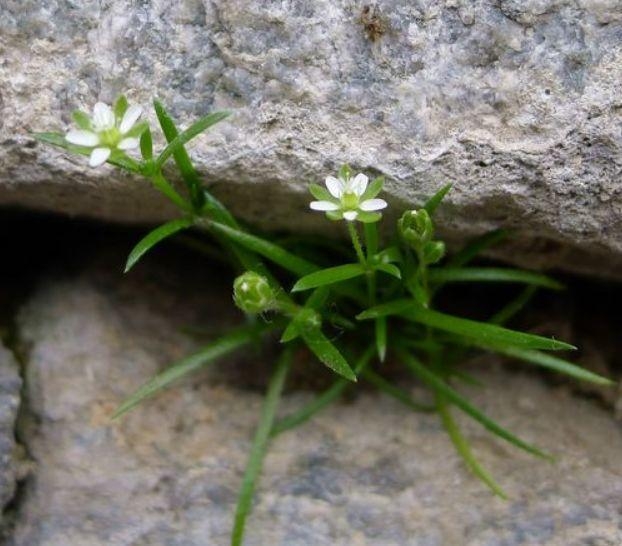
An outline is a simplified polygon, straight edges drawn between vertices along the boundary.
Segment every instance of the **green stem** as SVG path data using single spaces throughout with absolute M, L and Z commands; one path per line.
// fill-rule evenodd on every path
M 367 266 L 367 262 L 363 251 L 358 233 L 354 224 L 354 222 L 346 221 L 347 225 L 350 236 L 358 259 L 361 264 L 366 267 Z
M 405 392 L 391 384 L 391 383 L 376 373 L 369 369 L 363 371 L 362 375 L 364 379 L 386 394 L 394 398 L 414 411 L 419 412 L 431 412 L 435 411 L 435 406 L 418 402 Z
M 231 546 L 241 546 L 247 517 L 250 511 L 252 501 L 257 480 L 261 471 L 278 405 L 292 357 L 292 347 L 287 347 L 284 351 L 271 378 L 262 410 L 258 427 L 255 434 L 252 447 L 239 494 L 231 540 Z
M 156 188 L 173 202 L 177 206 L 183 211 L 192 212 L 192 208 L 181 196 L 166 179 L 160 171 L 155 171 L 150 177 L 153 184 Z

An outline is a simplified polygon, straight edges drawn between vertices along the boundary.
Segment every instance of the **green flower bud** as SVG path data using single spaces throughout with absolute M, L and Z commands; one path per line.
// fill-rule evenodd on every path
M 257 314 L 275 308 L 276 300 L 274 292 L 267 279 L 263 276 L 249 270 L 235 279 L 233 287 L 234 291 L 234 300 L 237 306 L 246 313 Z
M 445 254 L 445 243 L 441 241 L 431 241 L 426 244 L 424 248 L 423 257 L 426 264 L 434 264 L 438 262 L 442 259 Z
M 432 238 L 434 229 L 432 221 L 428 213 L 425 209 L 414 210 L 406 211 L 398 221 L 398 230 L 404 241 L 414 248 L 417 249 L 423 248 Z

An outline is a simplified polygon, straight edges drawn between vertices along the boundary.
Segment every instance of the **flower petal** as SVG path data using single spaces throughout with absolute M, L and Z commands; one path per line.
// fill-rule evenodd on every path
M 65 137 L 66 141 L 72 144 L 89 147 L 93 147 L 99 145 L 99 139 L 98 135 L 93 132 L 84 130 L 70 130 Z
M 356 211 L 351 211 L 345 211 L 343 212 L 343 216 L 346 220 L 351 221 L 355 220 L 357 218 L 358 214 L 358 212 Z
M 350 187 L 353 192 L 360 197 L 365 191 L 367 187 L 368 183 L 368 177 L 360 172 L 352 179 L 350 183 Z
M 330 176 L 326 178 L 325 183 L 327 188 L 333 197 L 339 199 L 342 197 L 345 187 L 345 185 L 343 181 L 334 177 Z
M 126 138 L 122 140 L 121 140 L 117 146 L 118 149 L 123 150 L 128 150 L 136 148 L 139 146 L 139 139 L 135 138 Z
M 339 210 L 340 206 L 336 204 L 329 201 L 312 201 L 310 204 L 310 209 L 318 211 L 334 211 Z
M 360 203 L 359 208 L 363 211 L 374 211 L 383 209 L 388 206 L 386 201 L 382 199 L 374 198 L 376 199 L 369 199 L 364 201 Z
M 133 126 L 141 115 L 142 113 L 142 108 L 137 105 L 131 105 L 126 111 L 119 126 L 119 129 L 122 134 L 126 134 Z
M 101 102 L 97 102 L 94 107 L 92 120 L 95 131 L 99 131 L 113 128 L 115 124 L 115 116 L 113 111 L 110 106 Z
M 106 162 L 109 157 L 111 153 L 111 148 L 95 148 L 92 152 L 90 156 L 89 165 L 92 167 L 96 167 Z

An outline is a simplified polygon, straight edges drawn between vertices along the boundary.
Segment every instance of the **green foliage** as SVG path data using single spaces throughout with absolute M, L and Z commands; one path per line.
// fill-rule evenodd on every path
M 545 274 L 511 268 L 469 266 L 477 255 L 509 236 L 503 229 L 482 235 L 446 259 L 444 241 L 436 240 L 434 215 L 452 186 L 445 185 L 418 209 L 404 212 L 391 239 L 382 239 L 377 224 L 387 203 L 377 197 L 385 182 L 381 175 L 370 182 L 345 164 L 326 187 L 311 183 L 310 192 L 320 203 L 313 206 L 332 220 L 345 220 L 351 246 L 298 236 L 278 243 L 248 231 L 204 185 L 184 145 L 229 115 L 226 111 L 208 114 L 181 132 L 161 102 L 154 101 L 155 112 L 167 145 L 156 154 L 151 130 L 145 122 L 136 124 L 128 135 L 140 138 L 141 161 L 115 148 L 107 163 L 145 177 L 180 210 L 180 217 L 154 229 L 138 243 L 127 258 L 126 273 L 156 244 L 188 228 L 208 236 L 203 248 L 222 250 L 239 276 L 234 281 L 234 300 L 245 313 L 262 315 L 174 364 L 144 384 L 119 407 L 114 416 L 118 417 L 177 380 L 272 332 L 281 338 L 283 353 L 271 379 L 238 500 L 231 545 L 242 546 L 245 524 L 270 438 L 301 424 L 332 403 L 360 378 L 413 411 L 437 412 L 449 438 L 469 469 L 498 496 L 506 495 L 480 463 L 453 418 L 452 409 L 460 410 L 501 439 L 538 457 L 551 458 L 545 451 L 519 438 L 473 405 L 459 392 L 460 382 L 478 382 L 458 366 L 467 351 L 486 350 L 579 380 L 610 386 L 611 381 L 549 352 L 575 349 L 569 343 L 503 327 L 528 303 L 537 289 L 561 290 L 562 285 Z M 455 316 L 437 308 L 435 296 L 446 285 L 472 283 L 518 283 L 525 288 L 485 322 Z M 278 402 L 293 355 L 303 348 L 337 376 L 331 386 L 305 406 L 280 420 L 276 419 Z M 417 401 L 379 372 L 379 364 L 386 359 L 402 367 L 427 388 L 434 403 Z M 36 139 L 86 157 L 93 149 L 69 144 L 62 133 L 36 133 Z M 172 157 L 182 182 L 181 192 L 166 177 L 162 168 Z M 74 112 L 74 120 L 80 129 L 89 130 L 93 123 L 87 114 Z M 119 119 L 129 106 L 122 96 L 113 109 Z

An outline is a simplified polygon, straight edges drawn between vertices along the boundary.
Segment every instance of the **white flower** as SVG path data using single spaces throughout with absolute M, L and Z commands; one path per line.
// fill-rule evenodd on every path
M 310 191 L 318 201 L 312 201 L 309 207 L 313 210 L 326 212 L 327 216 L 333 220 L 344 219 L 348 221 L 358 220 L 365 223 L 378 221 L 382 215 L 378 211 L 387 207 L 386 201 L 376 198 L 382 187 L 383 181 L 382 177 L 378 177 L 370 184 L 367 176 L 361 173 L 352 178 L 350 176 L 349 168 L 343 167 L 338 178 L 330 176 L 325 179 L 326 190 L 317 184 L 311 184 Z
M 142 108 L 136 105 L 128 106 L 124 98 L 118 100 L 114 110 L 109 106 L 101 102 L 96 103 L 91 118 L 80 112 L 73 115 L 81 129 L 70 130 L 64 138 L 70 143 L 92 149 L 89 162 L 91 167 L 96 167 L 106 162 L 114 150 L 126 151 L 138 147 L 140 134 L 145 130 L 144 124 L 135 124 L 142 113 Z

